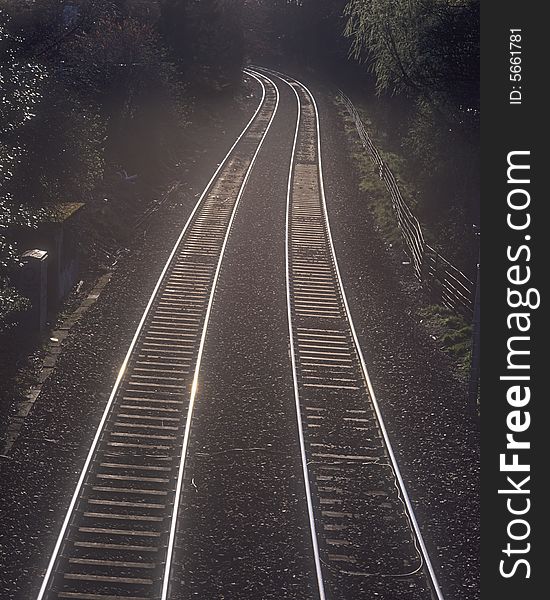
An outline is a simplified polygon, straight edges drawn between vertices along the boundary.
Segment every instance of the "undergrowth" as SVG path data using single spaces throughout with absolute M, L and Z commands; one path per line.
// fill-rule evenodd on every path
M 432 304 L 420 309 L 419 314 L 421 321 L 426 327 L 432 336 L 434 336 L 441 345 L 442 349 L 451 356 L 457 365 L 459 371 L 464 377 L 468 375 L 471 363 L 472 327 L 463 316 L 456 314 L 446 307 L 436 304 Z
M 352 143 L 350 154 L 359 176 L 359 188 L 364 194 L 374 217 L 375 225 L 387 243 L 393 247 L 404 247 L 389 193 L 379 176 L 378 171 L 370 156 L 358 138 L 354 121 L 343 104 L 337 99 L 337 105 L 344 123 L 346 134 Z M 471 362 L 472 325 L 462 316 L 439 304 L 429 304 L 418 310 L 418 317 L 421 323 L 443 351 L 451 357 L 461 378 L 467 378 Z M 364 110 L 358 110 L 373 142 L 381 153 L 385 162 L 391 169 L 399 182 L 402 193 L 414 213 L 416 192 L 409 182 L 405 181 L 403 175 L 406 169 L 405 158 L 393 152 L 380 150 L 379 139 L 380 134 Z M 432 237 L 428 229 L 426 235 L 428 240 Z

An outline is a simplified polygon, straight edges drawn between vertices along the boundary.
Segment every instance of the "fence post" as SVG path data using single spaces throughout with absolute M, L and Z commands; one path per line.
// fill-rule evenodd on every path
M 469 398 L 471 406 L 476 408 L 478 397 L 480 366 L 480 259 L 478 257 L 473 317 L 472 346 L 471 367 L 469 385 Z M 479 239 L 479 230 L 475 234 Z
M 434 261 L 433 274 L 429 283 L 430 295 L 431 298 L 434 303 L 442 303 L 442 287 L 439 280 L 439 255 L 438 251 L 434 247 Z

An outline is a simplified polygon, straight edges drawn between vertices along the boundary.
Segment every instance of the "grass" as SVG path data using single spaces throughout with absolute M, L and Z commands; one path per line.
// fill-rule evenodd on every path
M 432 304 L 420 309 L 419 314 L 421 321 L 425 326 L 431 335 L 441 344 L 441 348 L 450 356 L 457 365 L 459 373 L 464 377 L 468 375 L 471 363 L 472 325 L 462 316 L 456 314 L 442 305 Z
M 359 187 L 368 199 L 371 208 L 374 214 L 376 223 L 386 240 L 393 244 L 401 244 L 401 234 L 398 228 L 390 197 L 383 182 L 379 178 L 373 163 L 370 158 L 359 143 L 357 143 L 358 148 L 353 150 L 352 154 L 352 158 L 360 175 L 360 180 Z

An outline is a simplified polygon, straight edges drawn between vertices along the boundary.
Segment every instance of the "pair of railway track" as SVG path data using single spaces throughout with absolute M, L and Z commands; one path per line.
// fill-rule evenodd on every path
M 186 467 L 190 432 L 213 299 L 231 227 L 248 180 L 280 104 L 277 79 L 294 91 L 298 108 L 287 193 L 286 278 L 290 355 L 304 487 L 310 531 L 312 564 L 318 599 L 374 597 L 389 598 L 442 598 L 377 405 L 354 328 L 338 268 L 327 212 L 323 181 L 319 117 L 314 97 L 304 85 L 282 74 L 258 68 L 246 70 L 262 89 L 261 101 L 251 119 L 210 180 L 183 229 L 154 288 L 118 376 L 89 451 L 41 584 L 37 599 L 114 600 L 165 600 L 170 597 L 170 580 L 182 490 L 188 485 Z

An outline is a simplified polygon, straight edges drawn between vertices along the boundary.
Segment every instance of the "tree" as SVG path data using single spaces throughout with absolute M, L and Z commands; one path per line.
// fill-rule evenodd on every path
M 8 31 L 8 17 L 0 10 L 0 88 L 1 92 L 0 113 L 0 332 L 3 327 L 8 314 L 24 305 L 24 301 L 10 284 L 9 275 L 18 262 L 17 247 L 11 236 L 11 229 L 15 226 L 34 226 L 41 212 L 15 199 L 12 188 L 15 171 L 25 155 L 26 148 L 22 140 L 23 132 L 35 116 L 34 112 L 41 96 L 41 88 L 46 78 L 46 70 L 38 64 L 24 60 L 21 55 L 21 41 Z
M 418 205 L 419 216 L 443 234 L 448 243 L 446 251 L 465 264 L 476 259 L 469 254 L 471 224 L 479 220 L 479 0 L 349 0 L 345 10 L 347 21 L 345 33 L 352 41 L 352 57 L 365 64 L 374 75 L 377 94 L 400 96 L 401 105 L 406 107 L 407 123 L 402 132 L 402 147 L 409 158 L 410 174 L 421 193 L 421 200 Z
M 242 26 L 243 12 L 243 0 L 162 0 L 160 26 L 167 45 L 174 59 L 186 78 L 215 87 L 223 87 L 228 84 L 233 84 L 241 80 L 241 71 L 244 60 L 244 39 Z
M 406 93 L 415 96 L 422 96 L 433 104 L 452 104 L 466 108 L 477 108 L 479 104 L 479 0 L 350 0 L 344 11 L 348 18 L 345 34 L 352 39 L 352 55 L 357 59 L 367 62 L 375 74 L 379 92 Z

